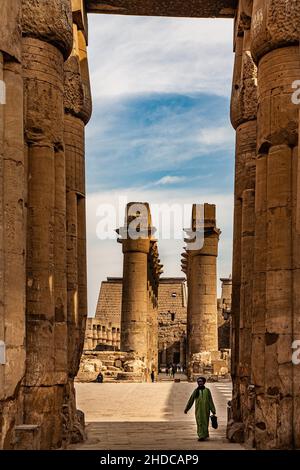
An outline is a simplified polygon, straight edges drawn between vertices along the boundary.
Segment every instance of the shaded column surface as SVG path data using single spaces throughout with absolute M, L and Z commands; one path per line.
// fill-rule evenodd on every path
M 117 232 L 122 236 L 119 240 L 122 244 L 122 250 L 124 255 L 121 321 L 121 342 L 120 347 L 121 351 L 134 353 L 146 366 L 147 374 L 154 365 L 157 371 L 157 352 L 153 356 L 153 344 L 158 339 L 157 326 L 157 308 L 148 297 L 152 295 L 157 303 L 157 298 L 154 290 L 153 279 L 158 283 L 161 268 L 157 255 L 156 243 L 152 236 L 151 216 L 148 203 L 129 203 L 126 209 L 125 226 Z M 135 234 L 130 233 L 134 228 Z
M 298 307 L 299 287 L 299 233 L 296 222 L 297 216 L 299 187 L 297 175 L 298 171 L 298 144 L 299 108 L 292 102 L 293 82 L 299 79 L 300 73 L 299 39 L 300 25 L 300 12 L 298 2 L 279 0 L 277 2 L 254 0 L 251 30 L 251 53 L 258 67 L 258 125 L 257 148 L 259 168 L 256 179 L 257 191 L 255 204 L 256 216 L 255 275 L 256 289 L 253 347 L 252 356 L 252 382 L 255 392 L 255 415 L 254 442 L 259 449 L 300 447 L 299 400 L 300 367 L 292 364 L 292 341 L 299 338 L 299 311 Z
M 24 424 L 40 426 L 40 448 L 45 449 L 61 447 L 71 441 L 83 438 L 83 416 L 76 409 L 73 380 L 78 368 L 83 339 L 83 333 L 72 350 L 73 331 L 69 319 L 68 289 L 70 281 L 67 268 L 70 264 L 66 222 L 71 202 L 66 196 L 66 181 L 69 176 L 66 161 L 64 134 L 65 117 L 64 113 L 65 97 L 73 90 L 73 105 L 78 106 L 76 82 L 68 83 L 65 79 L 65 62 L 77 40 L 73 26 L 71 0 L 45 2 L 22 1 L 22 60 L 24 83 L 24 94 L 26 153 L 28 157 L 28 204 L 26 269 L 27 273 L 26 312 L 26 374 L 24 384 Z M 82 279 L 78 282 L 78 292 L 72 296 L 78 312 L 78 321 L 86 315 L 85 235 L 85 207 L 80 200 L 76 205 L 76 221 L 80 220 L 76 234 L 80 241 L 76 259 L 81 268 Z M 83 147 L 83 135 L 79 126 L 76 131 Z M 83 173 L 82 162 L 78 173 Z M 84 321 L 79 328 L 84 329 Z
M 232 291 L 232 280 L 231 276 L 228 278 L 221 278 L 221 297 L 218 301 L 218 349 L 222 350 L 228 354 L 231 347 L 231 332 L 232 322 L 231 313 Z
M 241 438 L 253 443 L 253 411 L 252 402 L 249 396 L 249 387 L 251 379 L 252 318 L 253 314 L 253 283 L 255 228 L 255 181 L 257 126 L 257 69 L 250 52 L 251 42 L 252 1 L 239 1 L 235 22 L 234 40 L 235 60 L 233 78 L 231 104 L 231 122 L 236 131 L 235 180 L 234 211 L 232 286 L 232 324 L 231 347 L 232 354 L 231 371 L 233 382 L 232 416 L 228 426 L 229 436 L 233 439 Z M 234 425 L 234 435 L 230 434 L 230 427 Z M 247 432 L 244 437 L 244 428 Z
M 87 47 L 88 37 L 86 13 L 79 1 L 72 1 L 73 17 L 73 51 L 64 65 L 64 136 L 66 163 L 66 219 L 67 241 L 67 309 L 68 331 L 68 359 L 69 375 L 72 379 L 77 373 L 84 343 L 84 339 L 87 310 L 86 248 L 85 194 L 85 126 L 91 117 L 91 96 L 87 55 Z
M 63 65 L 71 50 L 73 41 L 70 2 L 66 0 L 46 3 L 23 0 L 22 17 L 22 31 L 23 35 L 22 54 L 24 83 L 25 119 L 25 133 L 28 156 L 28 218 L 27 241 L 26 357 L 24 424 L 37 424 L 41 426 L 41 448 L 61 447 L 63 440 L 63 410 L 65 387 L 68 381 L 67 358 L 67 319 L 66 252 L 65 159 L 63 139 Z
M 162 266 L 160 262 L 158 251 L 158 246 L 156 240 L 152 239 L 150 243 L 150 250 L 148 258 L 148 341 L 149 349 L 148 356 L 149 372 L 154 371 L 155 377 L 158 372 L 158 298 L 159 278 L 162 272 Z
M 218 251 L 218 243 L 220 231 L 216 228 L 215 205 L 204 204 L 202 213 L 196 214 L 196 205 L 193 206 L 192 225 L 192 230 L 187 233 L 191 236 L 187 240 L 187 260 L 188 304 L 187 335 L 188 348 L 189 376 L 203 371 L 205 366 L 212 367 L 211 371 L 213 372 L 213 361 L 218 359 L 217 307 L 217 292 L 216 288 L 217 278 L 216 266 Z M 200 236 L 202 232 L 203 238 L 200 246 L 193 247 L 192 242 L 193 238 L 196 233 Z
M 0 448 L 10 449 L 13 445 L 14 437 L 14 426 L 23 423 L 23 404 L 22 391 L 20 387 L 25 371 L 25 288 L 26 284 L 25 271 L 26 225 L 26 193 L 25 174 L 26 164 L 24 152 L 23 111 L 23 86 L 21 60 L 21 33 L 20 29 L 21 5 L 21 0 L 1 0 L 0 5 L 0 158 L 0 341 L 3 347 L 0 368 Z

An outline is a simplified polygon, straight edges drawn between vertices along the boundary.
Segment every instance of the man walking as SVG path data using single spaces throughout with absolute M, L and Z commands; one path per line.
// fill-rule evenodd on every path
M 206 379 L 203 377 L 199 377 L 197 380 L 198 387 L 194 391 L 191 396 L 186 406 L 184 413 L 187 414 L 188 412 L 195 402 L 195 414 L 197 425 L 197 432 L 199 441 L 205 441 L 209 437 L 209 433 L 208 429 L 210 412 L 212 412 L 214 416 L 216 413 L 215 407 L 210 390 L 205 387 Z

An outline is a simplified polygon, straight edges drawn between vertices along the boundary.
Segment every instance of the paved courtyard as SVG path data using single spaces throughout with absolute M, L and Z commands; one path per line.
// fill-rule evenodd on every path
M 71 449 L 108 450 L 126 449 L 135 450 L 171 450 L 206 449 L 239 450 L 244 449 L 238 444 L 232 444 L 227 441 L 225 435 L 227 402 L 231 396 L 231 382 L 207 384 L 211 390 L 215 403 L 219 420 L 219 430 L 210 429 L 210 439 L 205 442 L 197 442 L 194 408 L 186 416 L 183 412 L 187 401 L 196 385 L 183 381 L 179 383 L 163 380 L 155 383 L 76 383 L 78 408 L 85 412 L 88 440 L 80 445 L 72 445 Z

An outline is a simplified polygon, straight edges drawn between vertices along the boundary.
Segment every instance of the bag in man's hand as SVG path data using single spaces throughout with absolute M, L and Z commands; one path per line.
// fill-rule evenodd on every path
M 217 417 L 216 415 L 212 415 L 210 416 L 211 420 L 211 424 L 213 429 L 217 429 L 218 427 L 218 422 Z

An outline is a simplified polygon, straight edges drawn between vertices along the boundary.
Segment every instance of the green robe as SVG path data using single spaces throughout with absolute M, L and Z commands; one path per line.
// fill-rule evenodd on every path
M 208 429 L 210 412 L 216 413 L 214 404 L 210 390 L 207 388 L 202 389 L 204 390 L 199 390 L 199 395 L 197 398 L 196 395 L 197 389 L 195 389 L 190 398 L 186 406 L 185 411 L 186 413 L 192 407 L 195 401 L 195 414 L 197 425 L 197 432 L 199 439 L 206 439 L 209 435 Z

